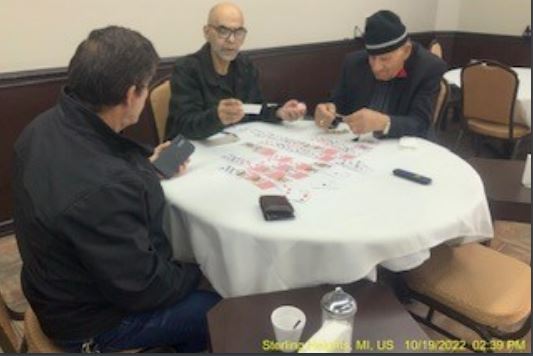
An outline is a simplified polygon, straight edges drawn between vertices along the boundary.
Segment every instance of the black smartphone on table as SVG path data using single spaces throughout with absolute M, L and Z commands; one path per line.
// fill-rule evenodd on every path
M 180 166 L 185 163 L 194 151 L 195 149 L 194 145 L 181 135 L 177 135 L 171 142 L 170 146 L 164 149 L 153 163 L 154 166 L 161 175 L 166 178 L 172 178 L 178 171 Z

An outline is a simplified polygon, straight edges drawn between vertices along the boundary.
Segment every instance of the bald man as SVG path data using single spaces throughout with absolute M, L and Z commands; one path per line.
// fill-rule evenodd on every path
M 280 107 L 269 107 L 264 102 L 258 82 L 258 71 L 246 57 L 239 53 L 247 34 L 244 24 L 244 17 L 241 11 L 236 5 L 229 3 L 222 3 L 215 6 L 210 10 L 207 23 L 203 28 L 206 44 L 197 52 L 177 60 L 171 79 L 171 96 L 168 121 L 166 128 L 166 138 L 171 139 L 179 133 L 191 139 L 204 139 L 223 130 L 225 127 L 243 122 L 254 121 L 276 122 L 297 120 L 306 114 L 305 104 L 290 100 Z M 243 103 L 262 104 L 261 112 L 257 115 L 244 113 Z

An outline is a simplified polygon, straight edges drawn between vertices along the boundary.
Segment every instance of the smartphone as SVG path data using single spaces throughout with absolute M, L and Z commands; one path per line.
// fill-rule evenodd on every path
M 154 166 L 161 175 L 167 179 L 173 177 L 178 171 L 180 166 L 185 163 L 187 159 L 191 156 L 195 149 L 194 145 L 182 136 L 178 134 L 171 142 L 170 146 L 164 149 L 153 163 Z

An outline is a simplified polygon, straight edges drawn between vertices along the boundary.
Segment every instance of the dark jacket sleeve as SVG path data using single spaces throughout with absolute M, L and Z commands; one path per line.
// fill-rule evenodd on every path
M 182 134 L 191 139 L 204 139 L 222 130 L 224 126 L 218 117 L 217 111 L 217 107 L 204 108 L 204 101 L 200 79 L 197 74 L 194 66 L 185 62 L 189 59 L 185 58 L 177 61 L 171 79 L 171 97 L 169 107 L 169 115 L 166 132 L 166 138 L 171 139 L 178 134 Z
M 426 136 L 431 125 L 432 115 L 434 108 L 435 100 L 440 88 L 440 82 L 446 69 L 446 64 L 443 62 L 435 64 L 430 73 L 425 79 L 421 81 L 420 86 L 414 95 L 409 108 L 409 112 L 405 115 L 391 115 L 391 125 L 387 137 L 396 138 L 409 135 L 413 135 L 422 137 Z
M 171 254 L 156 250 L 147 229 L 147 206 L 144 196 L 146 192 L 140 183 L 131 178 L 107 185 L 77 201 L 62 217 L 57 226 L 64 231 L 64 236 L 68 236 L 82 265 L 92 277 L 96 287 L 108 301 L 127 311 L 146 311 L 174 304 L 189 294 L 197 286 L 200 276 L 198 266 L 191 264 L 177 264 L 170 259 Z

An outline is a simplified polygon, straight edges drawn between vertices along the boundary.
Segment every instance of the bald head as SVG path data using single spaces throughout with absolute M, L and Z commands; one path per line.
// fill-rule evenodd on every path
M 246 36 L 247 31 L 244 27 L 244 17 L 241 10 L 235 4 L 225 2 L 218 4 L 211 9 L 209 13 L 207 25 L 204 26 L 204 35 L 211 48 L 211 53 L 217 72 L 224 74 L 232 61 L 236 59 Z
M 226 22 L 240 23 L 240 26 L 244 26 L 244 17 L 242 12 L 238 6 L 232 3 L 225 2 L 215 5 L 210 11 L 208 17 L 208 24 L 216 26 Z

